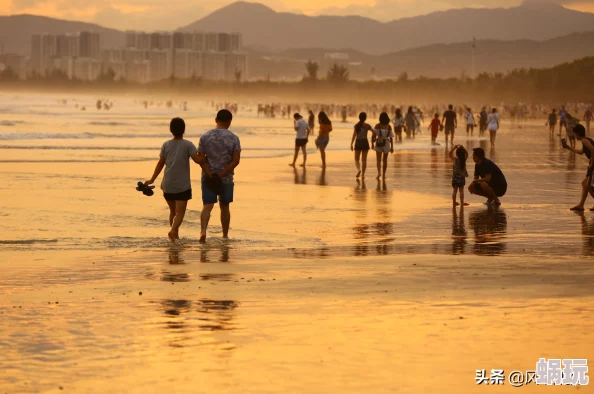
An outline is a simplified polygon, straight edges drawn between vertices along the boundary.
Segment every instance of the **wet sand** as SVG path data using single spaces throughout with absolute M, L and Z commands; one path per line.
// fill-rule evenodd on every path
M 564 152 L 539 123 L 505 124 L 496 150 L 486 152 L 502 167 L 511 185 L 500 209 L 489 209 L 467 194 L 470 208 L 451 209 L 451 166 L 444 147 L 430 149 L 426 133 L 391 156 L 386 184 L 375 181 L 375 160 L 371 153 L 366 183 L 356 182 L 352 153 L 347 150 L 352 125 L 336 124 L 326 171 L 321 171 L 318 154 L 312 149 L 308 168 L 289 169 L 290 149 L 280 151 L 274 143 L 292 143 L 292 132 L 284 129 L 270 141 L 268 131 L 287 126 L 287 120 L 237 119 L 237 128 L 257 135 L 244 134 L 245 157 L 236 174 L 236 201 L 232 207 L 232 240 L 222 241 L 216 209 L 208 242 L 199 245 L 199 171 L 193 166 L 194 197 L 181 232 L 182 244 L 172 246 L 166 239 L 167 208 L 159 193 L 148 199 L 133 189 L 135 183 L 151 174 L 160 142 L 168 136 L 161 130 L 128 130 L 134 126 L 89 125 L 91 132 L 109 134 L 121 129 L 121 136 L 81 139 L 16 139 L 17 132 L 70 133 L 78 124 L 45 126 L 45 115 L 35 115 L 28 125 L 5 126 L 0 169 L 1 226 L 0 231 L 0 388 L 6 392 L 174 392 L 178 393 L 301 392 L 430 392 L 473 393 L 483 390 L 506 392 L 516 390 L 508 384 L 487 389 L 475 386 L 475 369 L 533 370 L 538 358 L 594 358 L 593 273 L 594 219 L 589 212 L 580 216 L 567 210 L 576 203 L 587 160 Z M 471 148 L 486 145 L 486 141 L 459 134 L 457 141 Z M 122 135 L 142 132 L 147 136 L 132 141 Z M 533 385 L 521 391 L 538 393 L 543 389 Z M 15 115 L 2 113 L 0 120 L 14 121 Z M 126 150 L 140 145 L 147 150 Z M 102 122 L 117 121 L 106 115 Z M 111 117 L 125 118 L 126 112 Z

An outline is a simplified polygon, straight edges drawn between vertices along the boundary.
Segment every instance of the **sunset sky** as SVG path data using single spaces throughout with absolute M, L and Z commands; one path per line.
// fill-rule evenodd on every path
M 101 2 L 90 2 L 86 0 L 0 0 L 0 14 L 4 15 L 25 13 L 42 15 L 65 19 L 78 20 L 97 23 L 104 26 L 122 29 L 137 29 L 154 30 L 179 27 L 191 23 L 213 11 L 233 2 L 229 0 L 201 0 L 197 1 L 177 0 L 108 0 Z M 259 1 L 278 11 L 301 13 L 312 15 L 326 14 L 337 15 L 360 15 L 384 21 L 425 14 L 431 12 L 455 8 L 474 7 L 511 7 L 520 4 L 522 0 L 502 0 L 498 2 L 483 0 L 276 0 L 263 0 Z M 594 13 L 594 0 L 550 0 L 564 5 L 568 8 Z

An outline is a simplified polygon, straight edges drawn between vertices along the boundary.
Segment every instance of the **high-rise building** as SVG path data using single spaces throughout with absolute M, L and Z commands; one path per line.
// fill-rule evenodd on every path
M 84 31 L 79 33 L 79 56 L 82 57 L 97 59 L 100 57 L 100 37 L 99 33 L 93 32 L 86 32 Z
M 238 52 L 241 50 L 242 46 L 242 37 L 240 33 L 231 33 L 230 38 L 230 51 L 233 52 Z

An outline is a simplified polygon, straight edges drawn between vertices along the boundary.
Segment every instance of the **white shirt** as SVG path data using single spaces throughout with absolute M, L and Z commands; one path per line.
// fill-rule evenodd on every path
M 490 113 L 488 116 L 488 124 L 489 130 L 497 130 L 498 128 L 498 126 L 499 114 L 495 113 Z
M 307 137 L 307 130 L 309 126 L 307 122 L 302 118 L 295 122 L 295 125 L 297 133 L 296 138 L 299 139 L 306 139 Z
M 472 113 L 468 112 L 466 115 L 467 119 L 467 125 L 473 125 L 475 124 L 474 115 Z

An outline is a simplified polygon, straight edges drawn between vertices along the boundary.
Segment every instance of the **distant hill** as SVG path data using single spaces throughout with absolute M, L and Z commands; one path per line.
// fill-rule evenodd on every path
M 350 48 L 365 53 L 382 54 L 439 43 L 465 42 L 475 36 L 479 39 L 510 40 L 545 40 L 573 33 L 594 30 L 594 14 L 580 12 L 566 9 L 561 6 L 537 0 L 530 0 L 518 7 L 506 9 L 457 9 L 383 23 L 375 20 L 356 16 L 310 16 L 288 13 L 279 13 L 261 4 L 238 2 L 218 10 L 200 20 L 181 29 L 186 31 L 201 30 L 239 32 L 243 34 L 245 45 L 276 50 L 291 48 Z
M 120 47 L 124 41 L 124 34 L 117 30 L 105 28 L 98 25 L 81 22 L 75 22 L 33 15 L 15 15 L 11 16 L 0 16 L 0 41 L 4 43 L 4 51 L 21 54 L 29 54 L 31 43 L 31 36 L 35 34 L 47 33 L 60 34 L 77 32 L 82 30 L 100 32 L 103 47 Z
M 396 78 L 405 71 L 411 77 L 425 76 L 430 77 L 458 77 L 463 73 L 470 77 L 472 70 L 472 42 L 452 44 L 437 44 L 381 55 L 370 55 L 350 49 L 334 50 L 307 48 L 278 51 L 269 51 L 253 48 L 247 48 L 250 55 L 249 71 L 250 77 L 279 79 L 284 77 L 294 79 L 301 78 L 305 73 L 304 63 L 310 59 L 320 64 L 320 76 L 323 77 L 327 70 L 333 63 L 346 64 L 349 68 L 352 77 L 358 79 L 368 79 L 373 76 L 372 69 L 378 78 Z M 515 41 L 485 40 L 476 40 L 475 72 L 503 72 L 516 68 L 544 68 L 571 61 L 586 56 L 594 56 L 594 31 L 585 33 L 576 33 L 544 41 L 521 40 Z M 348 59 L 343 58 L 346 53 Z

